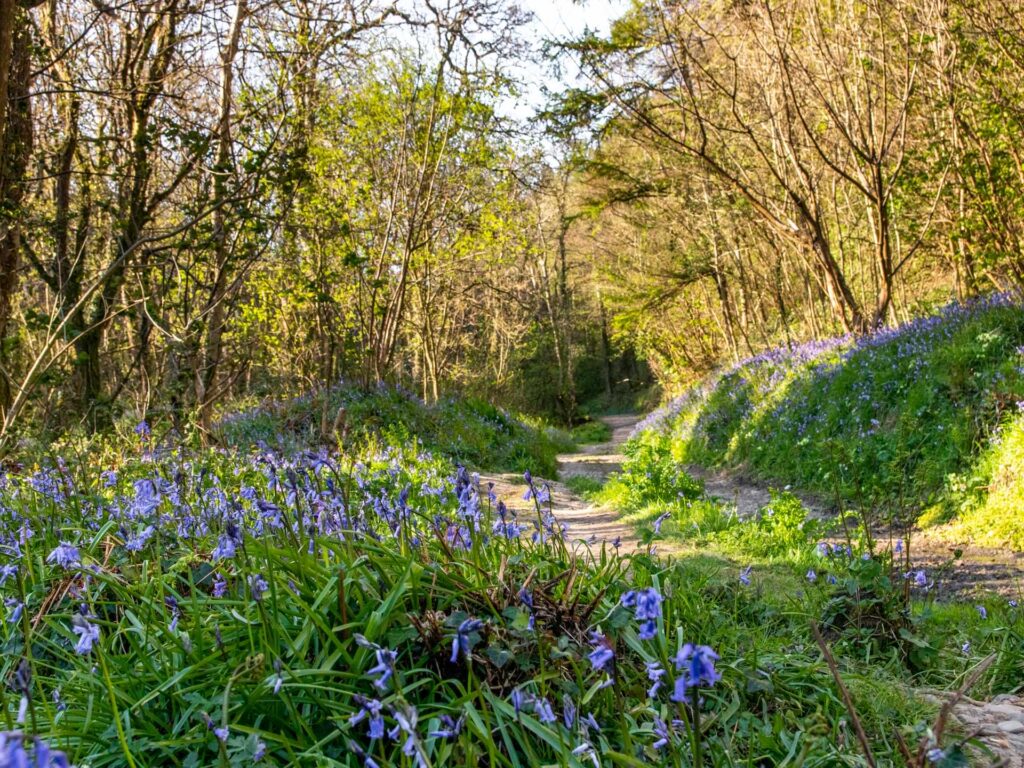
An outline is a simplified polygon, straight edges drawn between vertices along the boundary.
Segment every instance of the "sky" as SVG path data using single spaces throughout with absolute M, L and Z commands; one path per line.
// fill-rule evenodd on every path
M 579 36 L 587 27 L 602 35 L 607 32 L 612 21 L 623 15 L 630 5 L 630 0 L 585 0 L 581 3 L 570 0 L 518 0 L 518 6 L 533 14 L 535 20 L 521 31 L 538 49 L 544 39 L 555 39 Z M 527 120 L 544 102 L 541 85 L 555 92 L 565 85 L 570 85 L 577 81 L 579 70 L 571 61 L 564 61 L 562 67 L 562 77 L 558 78 L 548 71 L 546 66 L 523 60 L 516 71 L 517 78 L 527 84 L 519 98 L 505 106 L 511 116 Z

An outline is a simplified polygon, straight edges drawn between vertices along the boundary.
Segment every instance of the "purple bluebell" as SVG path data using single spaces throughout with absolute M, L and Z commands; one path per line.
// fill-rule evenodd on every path
M 79 549 L 75 546 L 65 541 L 61 541 L 58 546 L 51 551 L 46 559 L 46 563 L 56 564 L 67 570 L 81 565 Z
M 721 678 L 721 674 L 715 669 L 715 663 L 720 657 L 708 646 L 687 643 L 679 651 L 673 661 L 679 675 L 676 680 L 673 694 L 670 698 L 675 702 L 691 703 L 688 689 L 702 687 L 713 687 Z
M 548 724 L 556 722 L 557 718 L 554 713 L 550 703 L 545 697 L 541 697 L 534 700 L 534 712 L 540 722 Z
M 654 520 L 653 526 L 654 532 L 660 534 L 661 530 L 662 524 L 671 517 L 671 512 L 665 512 Z
M 455 663 L 461 655 L 469 656 L 470 650 L 470 635 L 475 632 L 479 631 L 484 625 L 483 621 L 476 619 L 466 619 L 460 623 L 453 640 L 450 662 Z
M 660 663 L 656 661 L 646 662 L 646 671 L 648 678 L 653 684 L 648 691 L 647 696 L 652 699 L 656 697 L 658 691 L 661 687 L 663 683 L 661 678 L 666 674 L 666 670 L 662 667 Z
M 383 707 L 382 702 L 377 699 L 372 699 L 356 694 L 352 699 L 361 708 L 348 718 L 348 724 L 353 727 L 364 720 L 368 720 L 368 735 L 371 740 L 375 740 L 383 738 L 385 734 L 385 724 L 382 713 Z
M 441 727 L 428 733 L 428 737 L 443 739 L 456 739 L 462 731 L 465 725 L 466 715 L 462 714 L 457 720 L 446 714 L 442 714 L 439 718 L 441 722 Z
M 749 586 L 751 582 L 750 576 L 752 571 L 752 566 L 748 565 L 740 571 L 739 577 L 739 581 L 745 586 Z
M 987 608 L 983 605 L 976 605 L 975 607 L 978 613 L 982 620 L 988 619 Z
M 375 652 L 375 656 L 377 663 L 367 671 L 367 674 L 373 678 L 372 683 L 378 690 L 383 691 L 387 689 L 388 683 L 394 672 L 394 665 L 397 659 L 396 653 L 389 649 L 378 647 Z
M 594 671 L 604 671 L 607 666 L 614 658 L 614 652 L 606 636 L 597 632 L 592 632 L 590 636 L 590 641 L 593 646 L 593 650 L 589 653 L 587 657 L 591 664 Z
M 655 750 L 660 750 L 668 744 L 671 736 L 668 725 L 655 715 L 653 722 L 653 732 L 658 737 L 652 745 Z
M 15 624 L 21 619 L 24 609 L 24 603 L 16 598 L 11 597 L 5 599 L 5 605 L 10 612 L 7 618 L 7 622 L 11 624 Z
M 74 633 L 80 635 L 75 647 L 75 652 L 81 655 L 85 655 L 91 652 L 95 643 L 99 641 L 100 635 L 99 627 L 89 622 L 86 617 L 76 612 L 72 618 L 72 629 Z
M 247 581 L 252 599 L 258 602 L 262 600 L 265 592 L 269 590 L 269 585 L 260 573 L 249 575 Z

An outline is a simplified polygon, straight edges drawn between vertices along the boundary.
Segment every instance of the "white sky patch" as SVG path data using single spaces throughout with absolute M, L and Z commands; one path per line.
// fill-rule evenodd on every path
M 519 7 L 534 14 L 534 20 L 519 33 L 529 41 L 534 50 L 531 59 L 525 59 L 510 69 L 510 74 L 523 83 L 521 95 L 507 104 L 502 111 L 515 118 L 527 120 L 545 104 L 544 88 L 556 92 L 580 82 L 578 65 L 567 57 L 560 64 L 561 72 L 557 74 L 551 70 L 550 64 L 541 61 L 540 51 L 545 40 L 556 39 L 562 40 L 580 36 L 588 28 L 600 34 L 606 34 L 614 20 L 624 15 L 630 4 L 630 0 L 586 0 L 582 3 L 571 0 L 518 0 Z

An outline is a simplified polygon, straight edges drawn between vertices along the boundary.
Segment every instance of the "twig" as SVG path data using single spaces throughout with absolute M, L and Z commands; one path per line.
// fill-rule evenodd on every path
M 810 625 L 814 637 L 824 656 L 827 664 L 838 687 L 847 710 L 851 718 L 856 735 L 869 766 L 872 768 L 876 768 L 876 762 L 871 750 L 870 745 L 850 695 L 841 678 L 835 659 L 827 645 L 816 622 L 812 621 Z

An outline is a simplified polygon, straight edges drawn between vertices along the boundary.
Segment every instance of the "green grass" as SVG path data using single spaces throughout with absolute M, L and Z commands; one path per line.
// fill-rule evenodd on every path
M 572 437 L 575 443 L 580 444 L 590 444 L 606 442 L 610 440 L 612 436 L 612 429 L 602 421 L 594 420 L 585 422 L 573 428 L 571 432 Z
M 474 507 L 456 499 L 450 463 L 411 444 L 389 443 L 370 453 L 283 456 L 215 451 L 153 454 L 144 439 L 145 456 L 120 455 L 115 478 L 99 476 L 103 464 L 85 463 L 8 479 L 0 489 L 0 536 L 12 542 L 29 519 L 34 535 L 23 539 L 17 572 L 0 588 L 7 602 L 0 632 L 5 680 L 23 660 L 31 670 L 28 728 L 88 766 L 244 766 L 263 750 L 261 765 L 361 766 L 363 749 L 380 765 L 411 766 L 401 737 L 370 740 L 358 696 L 379 700 L 387 730 L 418 716 L 411 743 L 425 764 L 518 766 L 592 764 L 577 748 L 585 741 L 611 765 L 695 765 L 691 709 L 669 699 L 676 668 L 670 659 L 685 642 L 710 645 L 719 655 L 720 683 L 701 691 L 703 766 L 779 765 L 796 753 L 809 765 L 861 765 L 857 744 L 837 739 L 850 716 L 810 634 L 810 622 L 832 615 L 850 577 L 868 585 L 857 558 L 818 563 L 819 581 L 808 585 L 786 543 L 780 556 L 765 548 L 757 558 L 700 553 L 666 562 L 646 554 L 575 556 L 555 536 L 542 543 L 491 535 L 498 515 L 483 495 L 478 529 L 464 528 Z M 912 665 L 900 645 L 840 628 L 829 639 L 881 766 L 901 766 L 893 739 L 897 730 L 912 742 L 931 721 L 934 709 L 910 692 L 918 685 L 947 687 L 990 651 L 998 654 L 998 674 L 987 674 L 973 693 L 979 697 L 1011 689 L 1024 673 L 1021 616 L 1002 605 L 991 603 L 989 619 L 917 602 L 911 605 L 913 637 L 936 649 L 925 666 Z M 642 640 L 633 609 L 622 604 L 623 595 L 651 587 L 663 595 L 653 637 Z M 665 499 L 666 488 L 649 484 L 641 490 L 646 507 L 683 507 L 710 520 L 716 509 L 697 499 Z M 591 632 L 604 634 L 615 653 L 611 679 L 588 662 Z M 374 644 L 394 651 L 393 677 L 380 690 L 373 685 Z M 548 723 L 530 706 L 517 715 L 510 699 L 516 689 L 548 701 L 557 719 Z M 782 543 L 794 534 L 795 510 L 779 511 L 778 521 L 760 533 Z M 82 565 L 63 569 L 47 555 L 62 540 L 79 547 Z M 100 633 L 92 651 L 74 652 L 83 615 Z M 468 652 L 451 659 L 453 639 L 467 618 L 483 622 L 466 634 Z M 465 720 L 457 738 L 432 737 L 445 716 Z M 667 669 L 666 686 L 651 697 L 647 663 Z M 212 556 L 234 525 L 242 532 L 232 555 Z M 682 722 L 660 749 L 655 726 L 674 719 Z M 19 692 L 4 698 L 9 724 L 18 710 Z M 149 524 L 157 530 L 137 547 L 125 546 Z M 518 510 L 523 523 L 543 513 L 523 502 Z M 750 586 L 739 583 L 738 569 L 753 564 Z M 19 621 L 10 621 L 16 602 L 27 605 Z M 842 577 L 838 588 L 825 583 L 826 572 Z M 258 596 L 252 587 L 257 576 L 267 584 Z M 582 724 L 582 716 L 592 716 L 600 730 Z M 815 558 L 810 540 L 799 557 Z M 860 610 L 848 597 L 841 608 Z
M 571 475 L 563 480 L 563 483 L 574 493 L 584 498 L 590 499 L 595 497 L 601 492 L 604 487 L 604 481 L 589 475 Z

